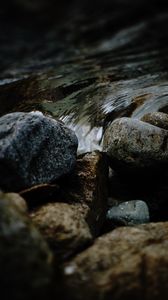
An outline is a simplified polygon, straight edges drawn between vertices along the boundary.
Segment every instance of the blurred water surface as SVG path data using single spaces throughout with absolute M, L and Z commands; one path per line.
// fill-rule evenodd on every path
M 16 111 L 24 111 L 39 110 L 54 117 L 62 120 L 70 127 L 74 129 L 79 139 L 79 153 L 101 148 L 103 133 L 108 123 L 119 117 L 126 116 L 139 118 L 147 112 L 156 111 L 168 111 L 168 14 L 167 9 L 159 8 L 151 5 L 147 6 L 144 1 L 136 5 L 128 1 L 119 1 L 117 5 L 107 5 L 109 1 L 105 4 L 95 3 L 90 6 L 88 2 L 83 6 L 74 1 L 72 5 L 65 6 L 61 11 L 62 16 L 57 19 L 58 13 L 53 17 L 51 22 L 38 19 L 36 25 L 36 17 L 40 12 L 33 14 L 33 20 L 29 15 L 24 18 L 20 9 L 21 18 L 13 19 L 10 14 L 6 17 L 6 10 L 2 15 L 0 33 L 0 114 Z

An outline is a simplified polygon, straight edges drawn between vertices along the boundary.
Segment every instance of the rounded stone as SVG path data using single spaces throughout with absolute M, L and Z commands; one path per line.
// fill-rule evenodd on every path
M 35 185 L 52 182 L 61 177 L 71 172 L 75 166 L 76 160 L 76 154 L 78 142 L 76 136 L 73 131 L 65 127 L 63 123 L 46 116 L 39 112 L 26 113 L 18 112 L 9 114 L 8 114 L 0 118 L 0 184 L 1 188 L 7 191 L 19 191 Z
M 120 205 L 114 206 L 108 210 L 107 215 L 107 219 L 110 223 L 120 225 L 124 225 L 128 226 L 129 225 L 133 225 L 147 223 L 150 221 L 149 210 L 147 205 L 144 201 L 140 200 L 130 200 L 132 201 L 128 201 L 118 204 Z
M 146 114 L 141 118 L 142 121 L 153 125 L 164 129 L 167 130 L 168 130 L 168 114 L 161 112 L 154 112 Z
M 146 169 L 151 169 L 155 168 L 166 167 L 168 160 L 168 132 L 165 130 L 144 122 L 134 119 L 123 117 L 125 118 L 116 119 L 107 129 L 105 133 L 104 140 L 104 151 L 106 151 L 109 158 L 109 161 L 112 167 L 124 172 L 131 171 L 136 171 L 139 169 L 143 170 Z

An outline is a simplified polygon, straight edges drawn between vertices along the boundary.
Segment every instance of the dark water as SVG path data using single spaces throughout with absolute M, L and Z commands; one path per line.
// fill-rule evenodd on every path
M 14 19 L 10 16 L 1 19 L 0 39 L 0 115 L 14 111 L 24 111 L 39 110 L 62 120 L 70 127 L 76 131 L 80 141 L 79 152 L 101 148 L 102 135 L 108 123 L 118 117 L 127 116 L 139 118 L 148 112 L 160 110 L 168 112 L 168 12 L 166 8 L 153 5 L 146 6 L 145 2 L 135 1 L 137 5 L 131 1 L 126 1 L 125 7 L 122 0 L 116 5 L 110 5 L 106 0 L 104 6 L 98 5 L 69 5 L 67 11 L 61 10 L 63 17 L 50 22 L 46 21 L 36 20 L 36 14 L 32 20 L 29 16 Z

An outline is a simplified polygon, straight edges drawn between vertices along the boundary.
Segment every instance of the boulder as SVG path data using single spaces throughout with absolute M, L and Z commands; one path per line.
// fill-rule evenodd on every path
M 152 300 L 167 299 L 168 291 L 168 287 L 167 283 L 168 279 L 168 222 L 163 223 L 152 223 L 141 225 L 134 227 L 121 227 L 97 239 L 93 245 L 86 250 L 79 254 L 64 265 L 63 270 L 64 277 L 63 278 L 65 294 L 65 299 L 82 300 L 86 299 L 91 300 L 111 300 L 136 300 Z
M 67 182 L 60 182 L 60 190 L 62 191 L 55 200 L 60 202 L 58 203 L 49 203 L 37 208 L 31 212 L 31 218 L 49 243 L 56 255 L 56 259 L 65 259 L 76 252 L 85 247 L 99 234 L 106 216 L 107 202 L 107 190 L 108 167 L 106 159 L 103 153 L 95 152 L 83 155 L 78 159 L 76 168 Z
M 46 243 L 36 228 L 34 227 L 23 209 L 24 205 L 24 200 L 19 197 L 17 201 L 17 195 L 7 194 L 0 193 L 0 267 L 0 273 L 1 291 L 4 299 L 14 299 L 18 300 L 25 299 L 38 299 L 36 298 L 44 299 L 43 296 L 45 297 L 49 291 L 52 277 L 52 255 Z
M 105 133 L 104 140 L 104 151 L 106 151 L 109 158 L 110 163 L 112 167 L 123 172 L 134 172 L 140 170 L 144 170 L 163 167 L 166 167 L 168 163 L 168 132 L 165 130 L 157 127 L 138 120 L 124 117 L 125 118 L 116 119 L 108 128 Z
M 154 112 L 146 114 L 141 118 L 141 121 L 148 123 L 161 128 L 167 130 L 168 130 L 168 114 L 161 112 Z
M 49 183 L 71 172 L 75 165 L 76 161 L 77 139 L 74 133 L 60 122 L 48 117 L 45 117 L 42 113 L 38 112 L 24 113 L 19 112 L 17 113 L 11 113 L 0 118 L 0 187 L 7 191 L 17 191 L 25 189 L 34 185 L 45 183 Z

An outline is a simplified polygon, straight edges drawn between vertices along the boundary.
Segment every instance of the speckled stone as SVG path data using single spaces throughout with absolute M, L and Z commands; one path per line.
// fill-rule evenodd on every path
M 142 121 L 153 125 L 164 129 L 167 130 L 168 130 L 168 114 L 161 112 L 154 112 L 146 114 L 141 118 Z
M 60 122 L 48 117 L 45 117 L 42 113 L 38 112 L 24 113 L 19 112 L 6 115 L 0 118 L 0 186 L 7 191 L 18 191 L 36 185 L 44 183 L 49 183 L 72 171 L 76 163 L 77 139 L 74 133 Z
M 149 210 L 147 205 L 144 201 L 138 200 L 131 200 L 133 201 L 128 201 L 121 203 L 120 204 L 109 209 L 107 213 L 107 219 L 111 224 L 124 225 L 133 225 L 147 223 L 150 221 Z
M 168 164 L 168 131 L 144 122 L 134 119 L 123 117 L 125 118 L 116 119 L 107 129 L 105 133 L 104 140 L 104 149 L 107 153 L 111 166 L 119 171 L 126 172 L 134 172 L 139 170 L 143 170 L 163 167 Z

